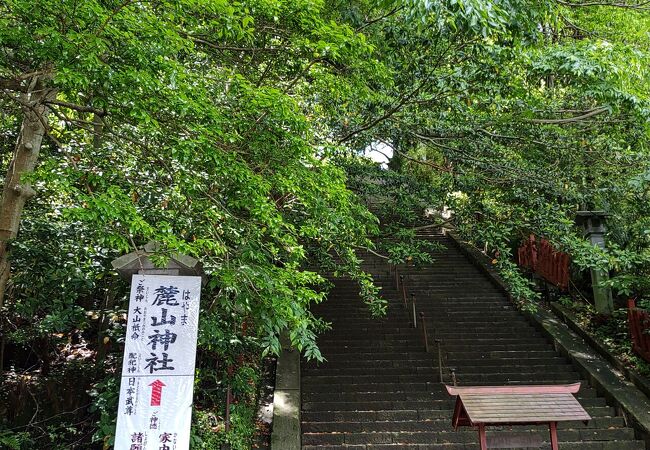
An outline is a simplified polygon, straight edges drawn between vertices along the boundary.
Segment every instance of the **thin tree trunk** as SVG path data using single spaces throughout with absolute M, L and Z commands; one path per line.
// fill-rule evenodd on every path
M 0 204 L 0 309 L 4 304 L 4 298 L 7 285 L 10 275 L 10 261 L 8 245 L 8 241 L 15 238 L 18 232 L 21 214 L 26 201 L 36 193 L 28 183 L 21 183 L 21 175 L 33 172 L 37 162 L 43 138 L 47 131 L 48 109 L 46 102 L 53 99 L 56 95 L 56 91 L 47 87 L 50 76 L 37 76 L 31 82 L 26 92 L 21 94 L 21 102 L 23 106 L 23 118 L 20 131 L 11 161 L 6 176 Z

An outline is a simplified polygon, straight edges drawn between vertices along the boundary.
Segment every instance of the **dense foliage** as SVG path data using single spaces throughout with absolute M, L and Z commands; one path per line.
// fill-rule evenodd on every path
M 354 249 L 371 248 L 393 261 L 430 262 L 427 250 L 414 239 L 414 228 L 445 223 L 494 257 L 519 297 L 535 297 L 512 263 L 513 248 L 531 232 L 545 236 L 571 255 L 577 271 L 594 267 L 613 271 L 612 285 L 621 295 L 650 295 L 649 209 L 650 157 L 648 146 L 650 16 L 641 5 L 574 4 L 562 1 L 484 0 L 323 2 L 308 0 L 227 2 L 216 0 L 162 0 L 155 2 L 104 0 L 1 0 L 0 9 L 0 165 L 6 173 L 0 215 L 0 305 L 2 309 L 0 367 L 6 374 L 0 394 L 0 445 L 16 448 L 107 448 L 111 445 L 128 287 L 111 269 L 110 260 L 152 241 L 160 243 L 160 263 L 177 251 L 199 258 L 210 280 L 203 291 L 193 448 L 212 448 L 227 439 L 237 450 L 250 447 L 261 357 L 279 351 L 279 334 L 286 333 L 306 358 L 320 358 L 315 338 L 327 325 L 309 312 L 309 304 L 325 300 L 327 283 L 322 274 L 334 270 L 358 280 L 362 299 L 377 316 L 386 309 L 370 276 L 362 271 Z M 591 247 L 573 221 L 578 209 L 605 209 L 610 215 L 609 251 Z M 357 155 L 377 145 L 392 151 L 388 172 Z M 226 387 L 235 391 L 234 428 L 226 435 L 222 427 Z M 445 206 L 455 211 L 453 222 L 438 216 Z M 390 244 L 374 245 L 377 235 L 390 237 Z
M 438 209 L 445 205 L 455 211 L 455 223 L 460 234 L 496 258 L 503 273 L 516 283 L 517 275 L 512 263 L 513 250 L 530 232 L 550 239 L 558 249 L 570 252 L 576 271 L 597 267 L 612 271 L 611 284 L 619 295 L 648 295 L 649 262 L 648 201 L 650 174 L 648 139 L 648 98 L 650 75 L 647 68 L 649 13 L 632 5 L 610 8 L 605 5 L 534 4 L 524 7 L 496 2 L 459 4 L 451 14 L 445 3 L 421 4 L 418 21 L 407 20 L 414 12 L 405 9 L 400 17 L 373 28 L 381 37 L 383 62 L 394 74 L 394 83 L 382 92 L 381 99 L 366 110 L 374 113 L 364 122 L 374 125 L 351 138 L 367 143 L 384 142 L 395 150 L 390 167 L 437 191 Z M 582 229 L 574 224 L 577 210 L 605 210 L 609 215 L 608 252 L 599 251 L 584 239 Z M 520 284 L 519 294 L 535 297 Z

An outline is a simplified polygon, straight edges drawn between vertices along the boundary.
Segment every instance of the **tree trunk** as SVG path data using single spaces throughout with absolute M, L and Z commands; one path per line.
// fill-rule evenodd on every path
M 49 110 L 46 102 L 56 97 L 56 91 L 48 87 L 49 76 L 38 76 L 32 80 L 26 92 L 21 94 L 21 102 L 23 106 L 23 120 L 11 162 L 8 167 L 0 204 L 0 309 L 4 304 L 4 298 L 7 285 L 10 275 L 10 260 L 8 252 L 8 241 L 15 238 L 18 232 L 21 214 L 26 201 L 36 193 L 28 183 L 21 183 L 21 175 L 33 172 L 38 159 L 42 141 L 47 129 L 47 123 Z

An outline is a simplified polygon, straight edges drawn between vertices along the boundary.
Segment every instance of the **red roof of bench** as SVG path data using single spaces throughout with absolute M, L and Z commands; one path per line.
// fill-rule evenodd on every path
M 580 389 L 580 383 L 566 385 L 497 386 L 472 386 L 462 387 L 446 386 L 449 394 L 458 396 L 454 413 L 453 422 L 454 427 L 466 425 L 473 426 L 479 424 L 533 424 L 566 421 L 587 421 L 592 419 L 573 395 Z

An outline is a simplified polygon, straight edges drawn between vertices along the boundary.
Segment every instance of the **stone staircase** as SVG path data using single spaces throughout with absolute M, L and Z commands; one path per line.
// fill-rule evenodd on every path
M 451 384 L 450 368 L 454 369 L 459 385 L 555 384 L 582 381 L 583 385 L 577 397 L 594 419 L 587 424 L 570 422 L 559 424 L 560 450 L 618 450 L 645 449 L 644 442 L 635 439 L 634 432 L 596 392 L 552 346 L 509 302 L 505 296 L 443 235 L 431 234 L 427 238 L 441 243 L 447 247 L 434 255 L 436 260 L 431 266 L 401 269 L 407 280 L 409 292 L 415 293 L 418 313 L 424 313 L 429 339 L 430 353 L 425 352 L 421 327 L 413 328 L 385 261 L 369 253 L 360 255 L 367 270 L 373 274 L 389 304 L 387 317 L 373 320 L 358 296 L 357 286 L 351 280 L 337 279 L 328 301 L 314 307 L 313 312 L 332 323 L 332 330 L 322 335 L 318 341 L 326 363 L 302 362 L 302 450 L 372 450 L 479 449 L 477 432 L 469 427 L 453 431 L 451 423 L 454 402 L 439 381 L 435 338 L 441 340 L 445 382 Z M 548 441 L 548 432 L 545 426 L 516 427 L 518 432 L 538 434 Z M 488 434 L 506 433 L 507 429 L 493 429 Z

